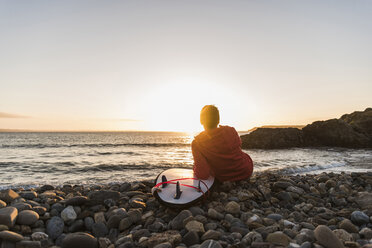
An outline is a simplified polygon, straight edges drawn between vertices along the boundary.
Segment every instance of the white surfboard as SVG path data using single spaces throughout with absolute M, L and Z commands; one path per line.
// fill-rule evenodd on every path
M 196 178 L 194 174 L 192 169 L 179 169 L 175 168 L 173 169 L 169 169 L 164 171 L 158 175 L 155 181 L 155 186 L 152 190 L 154 197 L 158 199 L 160 203 L 169 206 L 182 207 L 186 207 L 196 203 L 197 202 L 207 196 L 209 191 L 212 187 L 214 183 L 214 177 L 210 176 L 207 180 L 200 180 Z M 177 187 L 177 181 L 179 185 Z M 179 190 L 176 188 L 179 187 Z M 162 183 L 167 182 L 169 183 Z

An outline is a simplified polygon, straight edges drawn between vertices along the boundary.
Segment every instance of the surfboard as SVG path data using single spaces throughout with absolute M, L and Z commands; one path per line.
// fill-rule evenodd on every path
M 152 192 L 155 198 L 162 204 L 171 207 L 187 207 L 192 205 L 196 203 L 204 198 L 208 196 L 209 191 L 213 186 L 215 181 L 214 177 L 210 176 L 207 180 L 203 180 L 196 178 L 194 174 L 192 169 L 181 169 L 173 168 L 164 171 L 158 175 L 155 181 L 155 185 L 152 189 Z

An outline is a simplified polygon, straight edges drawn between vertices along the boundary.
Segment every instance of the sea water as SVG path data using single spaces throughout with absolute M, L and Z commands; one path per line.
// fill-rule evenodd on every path
M 162 171 L 169 168 L 192 168 L 193 162 L 190 144 L 194 136 L 186 133 L 164 132 L 102 132 L 36 133 L 0 133 L 0 189 L 5 188 L 23 186 L 27 187 L 48 184 L 58 185 L 66 183 L 71 184 L 95 184 L 154 179 Z M 372 171 L 372 150 L 364 149 L 322 148 L 295 148 L 291 149 L 264 150 L 258 149 L 243 150 L 252 157 L 254 164 L 254 173 L 269 171 L 276 173 L 293 174 L 331 172 L 355 172 Z

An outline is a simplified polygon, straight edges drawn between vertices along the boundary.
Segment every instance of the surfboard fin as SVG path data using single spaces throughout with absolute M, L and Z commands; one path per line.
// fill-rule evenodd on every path
M 200 193 L 202 191 L 201 188 L 201 181 L 199 179 L 198 185 L 198 189 L 197 189 Z
M 180 199 L 180 197 L 182 193 L 181 189 L 180 191 L 180 186 L 179 181 L 177 181 L 176 188 L 176 193 L 174 197 L 174 199 Z
M 163 190 L 161 188 L 157 187 L 153 187 L 151 190 L 152 194 L 154 194 L 156 192 L 160 192 Z
M 168 184 L 164 182 L 167 182 L 167 179 L 165 175 L 163 175 L 162 178 L 162 183 L 163 181 L 162 188 L 166 188 L 164 187 L 168 186 Z

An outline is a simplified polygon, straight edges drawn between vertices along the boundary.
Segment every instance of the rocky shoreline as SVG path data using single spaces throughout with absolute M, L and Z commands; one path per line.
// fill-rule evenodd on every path
M 303 175 L 284 175 L 261 173 L 254 176 L 249 180 L 233 183 L 229 182 L 221 184 L 216 190 L 211 193 L 208 199 L 196 206 L 186 209 L 172 209 L 161 206 L 151 194 L 152 181 L 106 185 L 65 185 L 57 187 L 49 185 L 27 190 L 20 188 L 2 191 L 0 195 L 0 247 L 34 248 L 49 247 L 77 248 L 92 247 L 109 248 L 118 247 L 122 248 L 137 247 L 161 248 L 174 247 L 212 248 L 227 247 L 252 247 L 261 248 L 278 247 L 305 248 L 372 247 L 372 173 L 367 173 Z
M 242 147 L 245 149 L 279 149 L 297 147 L 334 147 L 357 148 L 372 148 L 372 108 L 368 108 L 363 111 L 356 111 L 350 114 L 346 114 L 337 119 L 332 119 L 324 121 L 317 121 L 305 126 L 301 129 L 295 128 L 259 128 L 248 134 L 241 136 L 242 142 Z

